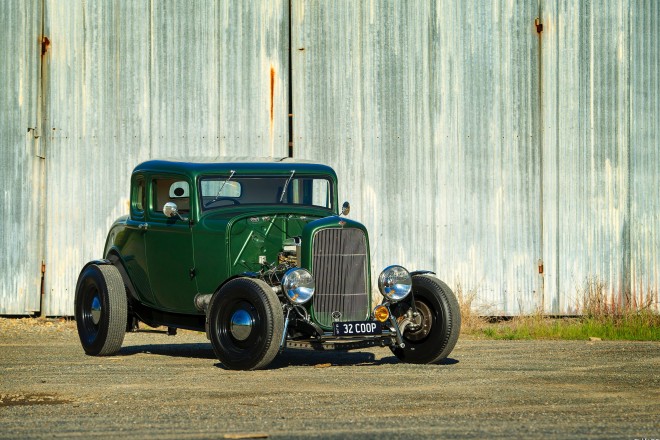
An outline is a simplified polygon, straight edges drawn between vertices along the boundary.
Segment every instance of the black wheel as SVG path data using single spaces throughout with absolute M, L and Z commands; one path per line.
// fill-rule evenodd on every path
M 111 265 L 92 265 L 85 266 L 79 277 L 76 288 L 75 301 L 75 315 L 78 332 L 83 348 L 88 355 L 95 355 L 102 356 L 115 354 L 121 347 L 127 326 L 127 299 L 122 278 L 117 268 Z
M 411 306 L 410 302 L 403 302 L 394 307 L 393 313 L 399 322 L 406 318 L 412 322 L 404 331 L 403 336 L 405 347 L 392 348 L 393 353 L 402 361 L 410 363 L 435 363 L 447 357 L 453 349 L 458 339 L 461 323 L 460 312 L 458 302 L 454 294 L 446 284 L 433 276 L 425 275 L 415 275 L 413 279 L 413 292 L 417 315 L 411 318 L 407 313 Z
M 283 311 L 279 300 L 271 288 L 264 281 L 247 278 L 238 278 L 228 282 L 211 299 L 209 310 L 209 329 L 210 337 L 216 356 L 228 369 L 245 370 L 252 370 L 266 367 L 277 355 L 284 326 Z

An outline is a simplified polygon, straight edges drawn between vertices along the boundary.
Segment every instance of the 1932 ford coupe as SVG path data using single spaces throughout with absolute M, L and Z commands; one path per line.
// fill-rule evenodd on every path
M 87 263 L 80 273 L 75 292 L 75 313 L 79 337 L 88 355 L 112 355 L 120 350 L 125 332 L 136 328 L 140 320 L 150 326 L 167 326 L 172 334 L 179 328 L 205 331 L 219 360 L 229 369 L 263 369 L 286 347 L 345 350 L 386 345 L 402 362 L 433 363 L 446 358 L 455 346 L 461 328 L 458 302 L 449 287 L 428 271 L 409 271 L 397 264 L 384 268 L 376 281 L 383 300 L 373 308 L 368 233 L 363 225 L 346 217 L 350 206 L 345 202 L 340 213 L 337 192 L 337 176 L 331 167 L 286 159 L 254 161 L 208 161 L 204 162 L 148 161 L 136 166 L 131 177 L 130 212 L 112 225 L 105 244 L 104 259 Z

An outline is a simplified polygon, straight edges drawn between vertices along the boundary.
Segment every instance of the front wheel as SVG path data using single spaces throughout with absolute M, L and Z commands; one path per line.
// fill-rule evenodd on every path
M 79 277 L 76 288 L 74 307 L 77 326 L 79 337 L 84 350 L 89 355 L 102 356 L 115 354 L 121 347 L 127 325 L 127 299 L 122 278 L 117 268 L 111 265 L 100 265 L 90 264 L 84 268 Z
M 459 337 L 461 320 L 458 302 L 453 292 L 445 283 L 430 275 L 414 275 L 413 279 L 412 294 L 414 298 L 417 314 L 403 332 L 404 348 L 396 347 L 391 350 L 401 361 L 421 364 L 438 362 L 447 357 L 453 349 Z M 404 319 L 411 306 L 410 302 L 401 302 L 394 307 L 393 313 L 399 322 Z
M 252 370 L 266 367 L 277 355 L 284 327 L 283 313 L 279 299 L 270 286 L 260 280 L 245 278 L 237 278 L 226 283 L 212 298 L 209 307 L 209 334 L 215 354 L 226 368 L 238 370 Z

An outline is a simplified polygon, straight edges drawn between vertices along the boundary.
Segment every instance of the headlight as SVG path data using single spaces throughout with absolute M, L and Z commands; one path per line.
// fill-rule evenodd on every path
M 384 297 L 393 302 L 398 302 L 405 298 L 410 292 L 412 288 L 412 279 L 408 271 L 401 266 L 393 265 L 384 269 L 379 276 L 378 281 L 378 286 L 380 291 Z
M 313 296 L 315 289 L 315 283 L 313 278 L 309 271 L 301 268 L 292 268 L 285 273 L 282 280 L 282 285 L 283 291 L 288 299 L 290 301 L 294 304 L 303 304 L 309 301 Z

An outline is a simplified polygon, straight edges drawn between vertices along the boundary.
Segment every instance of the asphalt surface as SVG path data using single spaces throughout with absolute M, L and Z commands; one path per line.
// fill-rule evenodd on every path
M 252 372 L 228 371 L 216 359 L 205 335 L 188 331 L 173 337 L 157 330 L 127 334 L 120 355 L 104 358 L 85 356 L 72 323 L 0 319 L 0 438 L 192 438 L 394 438 L 575 438 L 660 439 L 660 342 L 561 341 L 493 341 L 460 339 L 449 360 L 439 365 L 412 365 L 399 363 L 387 348 L 342 353 L 289 350 L 279 356 L 268 370 Z

